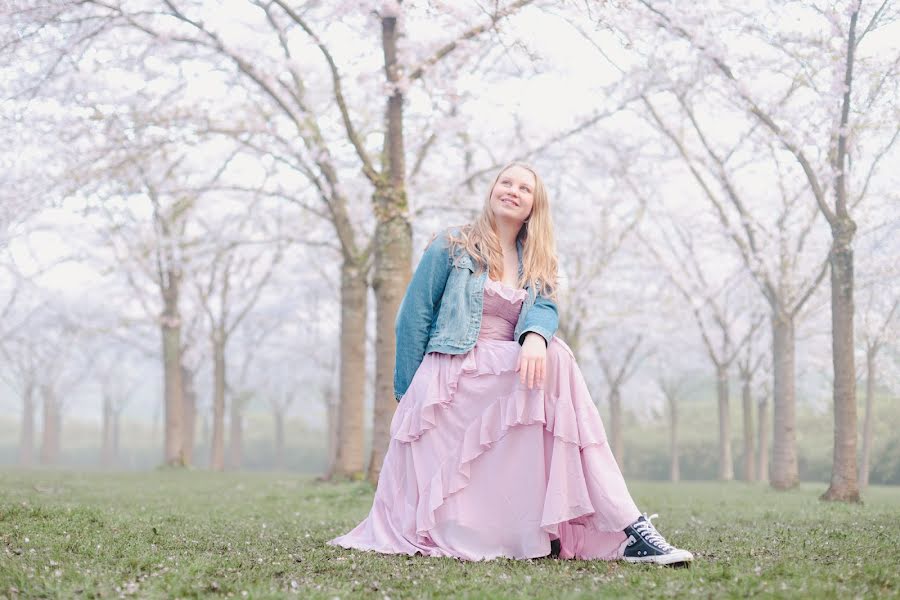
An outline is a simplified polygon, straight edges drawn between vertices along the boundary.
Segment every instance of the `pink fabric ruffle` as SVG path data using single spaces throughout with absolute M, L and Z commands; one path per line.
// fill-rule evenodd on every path
M 525 289 L 510 287 L 503 283 L 486 277 L 485 284 L 485 291 L 492 293 L 511 303 L 515 303 L 523 300 L 527 297 L 528 293 Z

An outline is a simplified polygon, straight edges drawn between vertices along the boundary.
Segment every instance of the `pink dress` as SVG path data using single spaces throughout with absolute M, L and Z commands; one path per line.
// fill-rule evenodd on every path
M 546 556 L 550 551 L 550 539 L 560 538 L 560 558 L 615 559 L 622 557 L 623 530 L 640 516 L 607 443 L 603 425 L 570 348 L 555 336 L 547 348 L 547 369 L 543 390 L 521 385 L 516 367 L 521 346 L 511 338 L 526 292 L 486 278 L 483 319 L 476 346 L 464 355 L 427 353 L 393 416 L 390 441 L 370 513 L 354 530 L 329 542 L 346 548 L 478 560 L 498 557 L 527 558 Z

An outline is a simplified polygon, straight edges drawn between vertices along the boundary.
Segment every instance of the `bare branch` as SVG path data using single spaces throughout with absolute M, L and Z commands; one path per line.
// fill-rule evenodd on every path
M 306 21 L 283 0 L 272 0 L 284 10 L 286 14 L 304 30 L 317 46 L 325 58 L 330 70 L 335 100 L 338 106 L 347 135 L 361 162 L 363 172 L 373 185 L 378 185 L 380 178 L 351 120 L 343 92 L 341 77 L 335 61 L 326 45 L 311 28 Z
M 781 127 L 777 125 L 772 117 L 765 111 L 751 98 L 736 85 L 737 92 L 741 99 L 747 103 L 749 112 L 757 118 L 767 128 L 775 135 L 785 148 L 793 154 L 803 170 L 822 213 L 831 224 L 836 223 L 836 215 L 827 205 L 825 190 L 820 183 L 811 162 L 801 148 L 789 138 Z M 674 23 L 665 13 L 653 6 L 650 0 L 640 0 L 638 1 L 659 18 L 662 26 L 702 50 L 707 50 L 702 43 L 697 42 L 689 32 Z M 737 84 L 738 80 L 733 71 L 721 58 L 711 57 L 711 61 L 717 68 L 730 82 Z
M 504 8 L 498 10 L 490 16 L 490 21 L 471 28 L 452 41 L 439 48 L 433 55 L 426 59 L 418 66 L 412 69 L 408 78 L 411 82 L 421 78 L 428 69 L 458 48 L 461 43 L 472 39 L 492 28 L 501 20 L 513 14 L 517 11 L 533 2 L 535 0 L 516 0 Z M 282 0 L 274 0 L 280 3 Z

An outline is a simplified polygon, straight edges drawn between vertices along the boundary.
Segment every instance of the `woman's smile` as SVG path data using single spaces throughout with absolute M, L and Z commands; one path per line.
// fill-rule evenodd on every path
M 528 170 L 518 166 L 513 166 L 503 172 L 496 182 L 491 192 L 491 204 L 496 216 L 510 222 L 514 222 L 521 225 L 530 215 L 534 200 L 534 191 L 536 184 L 536 177 Z

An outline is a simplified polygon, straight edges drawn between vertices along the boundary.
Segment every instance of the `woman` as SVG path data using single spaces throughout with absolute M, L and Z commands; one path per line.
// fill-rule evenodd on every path
M 689 563 L 693 555 L 669 545 L 635 506 L 606 440 L 604 428 L 570 349 L 554 334 L 559 324 L 556 305 L 557 260 L 548 198 L 542 181 L 530 166 L 513 162 L 499 172 L 478 219 L 468 227 L 452 228 L 430 243 L 411 280 L 398 313 L 395 394 L 400 403 L 391 423 L 391 437 L 370 515 L 352 531 L 329 542 L 348 548 L 475 560 L 499 557 L 530 558 L 556 554 L 562 558 L 601 559 L 666 564 Z

